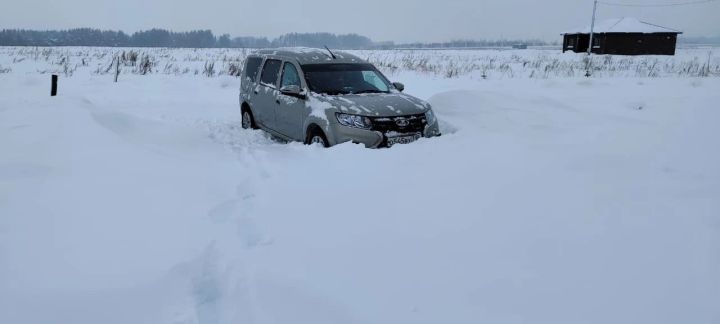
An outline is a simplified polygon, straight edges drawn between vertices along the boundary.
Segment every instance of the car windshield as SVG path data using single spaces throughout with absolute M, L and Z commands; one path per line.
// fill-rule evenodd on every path
M 318 93 L 324 93 L 333 95 L 342 94 L 383 93 L 388 93 L 391 87 L 389 81 L 371 64 L 357 64 L 310 64 L 302 66 L 306 81 L 311 91 Z

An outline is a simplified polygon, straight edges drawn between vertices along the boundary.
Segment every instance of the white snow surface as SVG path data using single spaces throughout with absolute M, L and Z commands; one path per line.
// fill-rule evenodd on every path
M 593 31 L 596 33 L 682 33 L 681 31 L 641 21 L 633 17 L 623 17 L 621 18 L 612 18 L 596 22 Z M 582 28 L 578 28 L 564 32 L 563 34 L 590 33 L 591 26 L 587 26 Z
M 275 141 L 261 131 L 241 130 L 238 96 L 239 79 L 227 76 L 208 78 L 197 75 L 124 75 L 114 84 L 111 76 L 77 72 L 71 77 L 61 76 L 58 97 L 48 97 L 50 75 L 17 69 L 0 75 L 0 323 L 26 324 L 67 323 L 77 324 L 374 323 L 720 323 L 720 130 L 720 78 L 586 78 L 522 79 L 442 78 L 401 70 L 392 79 L 406 83 L 406 92 L 431 103 L 445 135 L 378 151 L 347 143 L 329 149 Z

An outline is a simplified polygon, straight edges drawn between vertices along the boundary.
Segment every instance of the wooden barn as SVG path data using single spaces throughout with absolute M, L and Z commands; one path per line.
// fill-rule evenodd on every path
M 640 21 L 634 18 L 625 17 L 596 22 L 593 35 L 593 43 L 592 52 L 598 54 L 631 55 L 675 55 L 677 36 L 683 32 L 676 30 Z M 573 51 L 579 53 L 587 52 L 590 35 L 590 27 L 563 32 L 563 51 Z

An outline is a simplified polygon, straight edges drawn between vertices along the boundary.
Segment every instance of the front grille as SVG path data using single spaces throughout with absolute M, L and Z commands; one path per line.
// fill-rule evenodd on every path
M 385 134 L 389 132 L 394 132 L 403 134 L 408 133 L 423 133 L 427 122 L 424 114 L 419 114 L 415 115 L 411 115 L 392 117 L 371 117 L 372 125 L 372 130 L 381 132 L 381 133 Z M 402 126 L 402 123 L 398 124 L 398 122 L 403 120 L 407 121 L 407 125 Z

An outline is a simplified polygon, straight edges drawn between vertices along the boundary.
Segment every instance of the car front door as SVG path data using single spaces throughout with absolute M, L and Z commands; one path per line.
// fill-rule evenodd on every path
M 275 115 L 276 98 L 278 78 L 282 63 L 282 60 L 272 59 L 267 59 L 263 67 L 259 83 L 253 91 L 255 92 L 254 107 L 256 120 L 262 125 L 273 130 L 278 131 L 278 127 Z
M 275 109 L 275 118 L 279 127 L 278 131 L 287 136 L 296 140 L 303 141 L 304 137 L 303 122 L 308 110 L 305 104 L 305 100 L 297 96 L 285 95 L 278 91 Z M 283 62 L 283 64 L 280 82 L 280 89 L 287 86 L 296 86 L 303 90 L 303 87 L 298 68 L 291 62 Z

